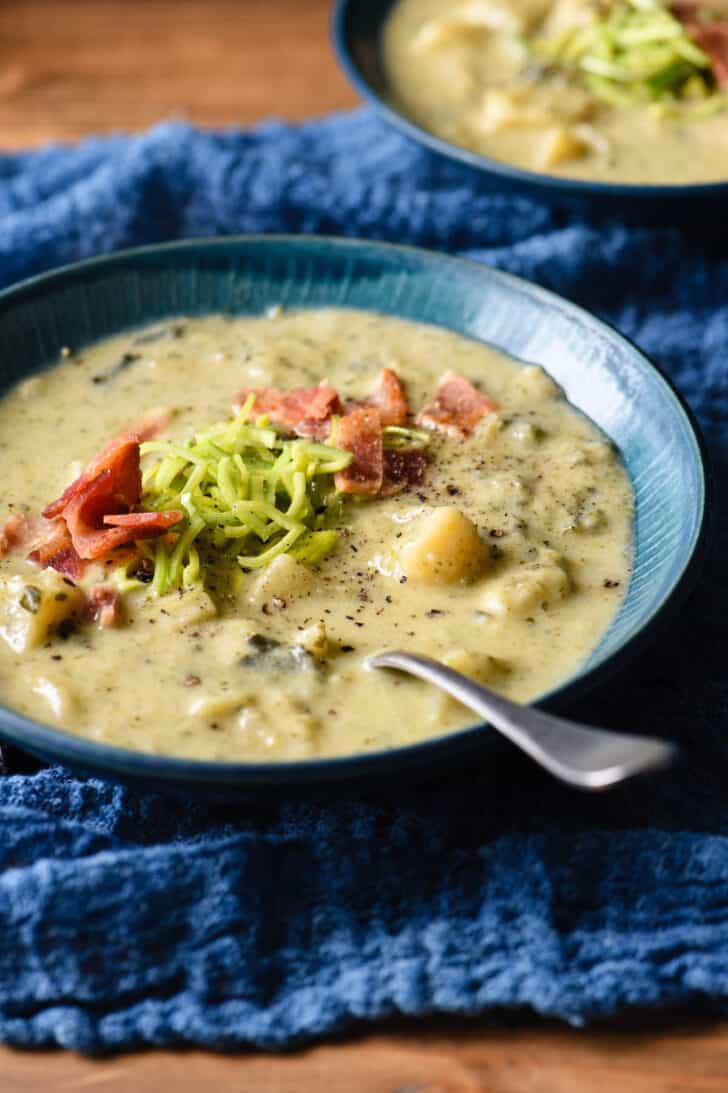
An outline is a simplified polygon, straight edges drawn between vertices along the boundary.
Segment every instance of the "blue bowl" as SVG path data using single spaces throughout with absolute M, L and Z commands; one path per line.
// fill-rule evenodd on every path
M 624 602 L 612 626 L 578 672 L 542 700 L 566 699 L 601 680 L 641 644 L 685 589 L 703 550 L 707 485 L 700 440 L 688 410 L 668 382 L 640 351 L 601 321 L 542 288 L 482 265 L 416 249 L 349 240 L 269 236 L 183 242 L 123 252 L 54 271 L 0 293 L 0 387 L 5 388 L 54 362 L 62 345 L 79 347 L 135 326 L 170 316 L 218 313 L 255 316 L 274 303 L 289 308 L 332 306 L 365 309 L 437 325 L 486 342 L 519 359 L 544 366 L 573 402 L 618 445 L 636 492 L 634 572 Z M 430 741 L 386 751 L 341 758 L 279 763 L 227 763 L 160 757 L 93 742 L 38 723 L 0 705 L 0 736 L 48 761 L 59 761 L 82 771 L 200 795 L 226 797 L 243 788 L 337 781 L 371 774 L 386 775 L 399 768 L 435 764 L 467 747 L 481 747 L 494 736 L 483 723 Z
M 418 143 L 441 155 L 476 169 L 488 180 L 494 190 L 518 192 L 582 211 L 632 220 L 670 222 L 676 219 L 715 224 L 728 198 L 728 181 L 685 185 L 653 185 L 601 182 L 565 178 L 522 169 L 478 154 L 442 139 L 415 123 L 391 104 L 380 49 L 382 27 L 397 0 L 337 0 L 332 18 L 332 34 L 339 61 L 356 90 L 374 107 L 384 120 Z

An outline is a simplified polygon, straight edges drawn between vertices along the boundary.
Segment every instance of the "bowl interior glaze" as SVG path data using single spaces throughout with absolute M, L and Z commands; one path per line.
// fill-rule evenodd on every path
M 572 403 L 599 425 L 620 449 L 635 490 L 636 504 L 633 577 L 617 618 L 581 669 L 543 700 L 564 699 L 600 680 L 649 635 L 669 604 L 674 604 L 701 555 L 706 504 L 706 477 L 700 441 L 688 411 L 667 381 L 636 347 L 593 316 L 537 286 L 481 265 L 428 252 L 383 244 L 318 238 L 269 236 L 182 242 L 110 255 L 33 279 L 0 294 L 0 385 L 3 389 L 55 361 L 62 346 L 80 347 L 115 333 L 168 316 L 219 313 L 254 315 L 277 303 L 287 308 L 350 307 L 431 323 L 489 343 L 515 358 L 542 365 L 559 383 Z M 242 786 L 339 780 L 437 760 L 438 755 L 483 742 L 491 735 L 482 725 L 430 741 L 385 752 L 343 758 L 269 764 L 201 762 L 143 754 L 92 742 L 34 722 L 0 706 L 0 735 L 37 755 L 105 775 L 144 781 L 149 786 L 193 787 L 212 796 Z

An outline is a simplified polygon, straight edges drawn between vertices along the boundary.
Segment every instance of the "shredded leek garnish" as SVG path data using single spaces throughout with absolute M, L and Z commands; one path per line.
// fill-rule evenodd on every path
M 692 107 L 696 100 L 710 100 L 718 109 L 725 105 L 727 97 L 715 90 L 710 58 L 692 41 L 685 28 L 661 0 L 621 0 L 608 7 L 603 15 L 595 15 L 589 23 L 564 30 L 553 36 L 534 35 L 526 44 L 533 59 L 574 76 L 599 100 L 613 106 L 671 103 L 680 100 L 690 101 L 691 107 L 684 116 L 704 116 L 706 112 Z
M 384 426 L 382 430 L 384 449 L 406 448 L 411 449 L 423 449 L 430 443 L 431 437 L 426 431 L 400 426 Z
M 148 589 L 158 596 L 203 580 L 230 584 L 232 571 L 260 569 L 285 552 L 304 562 L 315 565 L 336 547 L 337 531 L 323 526 L 338 514 L 341 502 L 333 486 L 333 475 L 348 466 L 353 456 L 331 445 L 307 439 L 284 439 L 261 419 L 255 424 L 248 422 L 255 396 L 251 396 L 235 417 L 196 434 L 186 445 L 160 439 L 141 444 L 141 455 L 157 457 L 144 469 L 142 507 L 149 511 L 180 510 L 186 515 L 171 535 L 157 541 L 154 548 L 154 577 Z M 120 587 L 133 579 L 123 573 L 116 580 Z

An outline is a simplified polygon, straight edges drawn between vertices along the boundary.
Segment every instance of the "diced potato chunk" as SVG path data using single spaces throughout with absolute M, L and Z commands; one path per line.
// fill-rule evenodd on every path
M 593 0 L 554 0 L 549 7 L 548 16 L 543 25 L 543 30 L 547 36 L 555 35 L 567 30 L 590 25 L 594 18 L 595 6 Z
M 309 568 L 297 561 L 289 555 L 283 554 L 274 559 L 268 566 L 261 570 L 247 589 L 247 602 L 252 606 L 260 608 L 266 603 L 271 604 L 275 598 L 286 603 L 293 599 L 308 595 L 314 587 L 315 577 Z
M 471 0 L 449 14 L 425 23 L 414 37 L 412 47 L 414 53 L 429 53 L 460 42 L 476 39 L 485 32 L 506 30 L 516 32 L 524 30 L 524 21 L 511 6 L 492 0 Z
M 509 671 L 509 666 L 506 661 L 492 656 L 486 653 L 461 649 L 454 649 L 447 653 L 442 659 L 445 665 L 465 675 L 479 683 L 488 684 Z
M 201 586 L 184 589 L 178 593 L 166 596 L 160 602 L 160 621 L 171 627 L 186 627 L 208 621 L 216 617 L 218 613 L 217 607 L 211 597 Z
M 587 143 L 570 127 L 563 125 L 557 125 L 550 128 L 537 139 L 534 167 L 542 169 L 546 169 L 583 156 L 589 149 Z
M 216 694 L 197 694 L 189 702 L 187 709 L 190 716 L 204 720 L 209 720 L 223 717 L 236 712 L 250 702 L 251 696 L 249 692 L 241 692 L 235 691 Z
M 593 112 L 593 103 L 590 97 L 579 88 L 559 88 L 558 93 L 546 88 L 536 88 L 528 84 L 522 84 L 507 89 L 493 86 L 484 92 L 478 111 L 472 114 L 469 120 L 472 127 L 486 134 L 512 129 L 532 128 L 538 130 L 547 130 L 539 142 L 545 150 L 556 144 L 554 134 L 567 131 L 574 140 L 581 140 L 585 148 L 589 146 L 589 142 L 575 124 L 585 121 Z M 573 126 L 573 130 L 566 127 Z
M 615 448 L 607 441 L 585 441 L 580 444 L 564 443 L 561 456 L 567 461 L 569 466 L 575 467 L 580 466 L 595 466 L 615 461 L 616 457 Z
M 317 660 L 325 660 L 336 651 L 336 647 L 329 638 L 323 621 L 318 621 L 302 632 L 297 641 L 305 651 L 309 653 Z
M 504 423 L 501 417 L 496 411 L 492 411 L 484 416 L 477 424 L 473 433 L 481 444 L 489 444 L 495 441 L 504 427 Z
M 473 118 L 473 123 L 481 132 L 491 134 L 514 128 L 540 128 L 552 125 L 555 119 L 553 113 L 529 102 L 513 92 L 497 89 L 490 89 L 484 94 L 482 107 L 477 119 Z
M 82 591 L 53 570 L 40 570 L 27 579 L 18 575 L 0 579 L 0 637 L 17 653 L 23 653 L 43 643 L 54 629 L 81 609 L 84 598 Z
M 482 499 L 489 508 L 498 511 L 502 510 L 510 512 L 523 510 L 528 504 L 532 496 L 532 488 L 526 481 L 518 476 L 503 470 L 483 479 L 479 485 L 479 492 Z
M 267 705 L 261 708 L 249 705 L 242 709 L 237 720 L 238 730 L 243 733 L 251 749 L 263 758 L 268 759 L 272 757 L 296 759 L 306 758 L 315 754 L 317 740 L 322 727 L 320 719 L 298 708 L 295 702 L 288 701 L 284 698 L 272 707 Z M 275 729 L 275 725 L 285 725 L 285 731 Z
M 541 367 L 533 365 L 519 369 L 513 380 L 509 385 L 508 394 L 515 406 L 530 409 L 540 402 L 561 398 L 561 391 L 559 387 Z
M 488 564 L 488 557 L 474 524 L 458 509 L 451 507 L 441 507 L 429 511 L 419 518 L 413 527 L 411 536 L 399 548 L 395 575 L 417 583 L 444 585 L 475 579 Z
M 530 422 L 520 420 L 516 420 L 512 424 L 509 431 L 511 438 L 520 446 L 525 449 L 531 449 L 537 446 L 544 434 L 542 429 Z
M 570 589 L 570 580 L 564 563 L 554 551 L 545 551 L 543 559 L 537 564 L 520 568 L 488 586 L 482 601 L 482 607 L 489 614 L 499 617 L 524 617 L 541 608 L 545 608 L 565 597 Z

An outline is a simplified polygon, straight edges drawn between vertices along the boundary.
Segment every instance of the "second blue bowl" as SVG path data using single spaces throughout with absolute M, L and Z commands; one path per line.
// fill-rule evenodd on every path
M 381 54 L 380 42 L 384 23 L 397 0 L 336 0 L 332 23 L 332 34 L 337 55 L 345 72 L 362 97 L 372 105 L 383 119 L 411 139 L 440 155 L 459 162 L 480 172 L 494 190 L 518 192 L 579 210 L 624 220 L 672 222 L 676 220 L 709 224 L 722 223 L 728 196 L 728 181 L 683 185 L 650 185 L 588 181 L 534 172 L 483 156 L 438 137 L 410 119 L 391 104 Z

